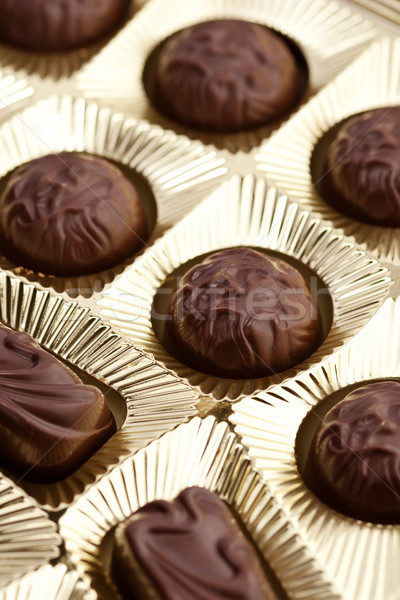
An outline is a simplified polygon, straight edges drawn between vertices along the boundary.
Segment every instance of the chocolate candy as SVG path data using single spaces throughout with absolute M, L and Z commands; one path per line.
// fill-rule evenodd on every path
M 4 42 L 26 49 L 42 51 L 63 51 L 89 44 L 110 33 L 122 20 L 127 12 L 128 0 L 0 0 L 0 39 Z
M 327 201 L 340 211 L 355 219 L 372 224 L 391 227 L 400 227 L 400 106 L 372 110 L 353 117 L 342 125 L 328 150 L 322 186 L 322 194 Z
M 312 354 L 322 340 L 322 329 L 319 310 L 303 277 L 296 269 L 283 260 L 246 247 L 240 247 L 218 251 L 190 269 L 179 282 L 178 288 L 171 298 L 162 342 L 171 354 L 196 370 L 220 377 L 249 378 L 266 376 L 283 371 L 296 365 Z
M 304 476 L 314 493 L 326 503 L 338 511 L 357 519 L 381 523 L 400 523 L 400 381 L 382 381 L 361 386 L 350 393 L 326 414 L 312 442 L 309 453 Z
M 161 49 L 157 66 L 155 88 L 155 101 L 159 109 L 178 122 L 188 126 L 212 132 L 237 132 L 268 124 L 282 116 L 298 101 L 302 91 L 302 82 L 294 55 L 282 37 L 266 27 L 244 21 L 227 19 L 200 23 L 179 32 L 170 38 Z
M 112 575 L 127 598 L 137 597 L 143 600 L 173 600 L 187 598 L 193 600 L 276 600 L 276 595 L 267 579 L 255 550 L 251 543 L 246 539 L 227 505 L 214 494 L 201 487 L 186 488 L 172 503 L 162 500 L 154 501 L 139 509 L 128 524 L 122 523 L 117 530 L 112 562 Z
M 84 385 L 76 374 L 47 351 L 43 350 L 28 334 L 14 331 L 2 325 L 0 329 L 0 465 L 22 479 L 43 483 L 48 483 L 65 478 L 81 466 L 116 430 L 115 421 L 100 390 L 92 386 Z
M 136 252 L 143 244 L 147 236 L 147 226 L 144 210 L 135 188 L 114 165 L 98 157 L 72 152 L 65 152 L 58 154 L 51 154 L 32 161 L 18 168 L 12 175 L 0 199 L 0 232 L 4 254 L 18 264 L 38 272 L 61 276 L 90 274 L 116 265 Z

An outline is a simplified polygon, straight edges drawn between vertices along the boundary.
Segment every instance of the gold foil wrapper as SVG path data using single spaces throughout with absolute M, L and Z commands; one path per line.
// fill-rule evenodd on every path
M 132 269 L 128 269 L 98 300 L 99 314 L 110 322 L 112 327 L 149 353 L 196 389 L 216 400 L 227 399 L 233 400 L 287 379 L 318 362 L 347 342 L 362 328 L 384 300 L 391 283 L 387 270 L 345 238 L 309 213 L 302 210 L 263 179 L 250 176 L 234 176 L 215 191 L 198 207 L 137 260 Z M 247 246 L 278 251 L 296 259 L 307 266 L 321 278 L 329 292 L 333 306 L 332 324 L 326 339 L 311 357 L 299 365 L 282 373 L 259 379 L 241 380 L 219 378 L 203 374 L 184 365 L 170 355 L 159 342 L 152 325 L 152 302 L 157 291 L 165 279 L 181 265 L 194 258 L 216 250 L 235 246 Z
M 232 406 L 233 414 L 230 419 L 249 454 L 255 467 L 269 484 L 273 496 L 290 522 L 296 529 L 313 555 L 319 559 L 325 576 L 335 583 L 342 599 L 363 600 L 396 600 L 399 596 L 400 572 L 397 566 L 400 560 L 400 527 L 396 525 L 375 525 L 343 516 L 327 506 L 312 494 L 299 473 L 295 451 L 296 437 L 301 423 L 308 413 L 314 409 L 319 402 L 333 393 L 354 383 L 380 379 L 400 377 L 400 345 L 397 333 L 400 320 L 400 299 L 394 300 L 389 298 L 365 328 L 335 355 L 322 364 L 308 372 L 302 374 L 281 386 L 275 386 L 268 391 L 259 394 L 254 398 L 246 398 Z
M 169 373 L 166 369 L 124 340 L 85 308 L 31 284 L 25 284 L 17 278 L 5 273 L 0 273 L 0 320 L 16 330 L 27 332 L 45 348 L 67 362 L 71 368 L 79 369 L 78 375 L 85 381 L 84 376 L 94 377 L 88 383 L 99 385 L 108 400 L 119 427 L 118 431 L 74 473 L 61 481 L 49 484 L 39 484 L 18 480 L 18 484 L 46 510 L 54 511 L 63 509 L 90 484 L 118 463 L 123 457 L 196 414 L 197 395 L 185 384 Z
M 81 581 L 77 572 L 68 570 L 66 565 L 60 563 L 56 566 L 46 565 L 27 575 L 13 582 L 4 588 L 0 590 L 0 600 L 43 600 L 47 599 L 56 600 L 95 600 L 96 596 L 93 590 L 88 590 L 86 585 Z
M 60 556 L 61 539 L 57 531 L 57 525 L 51 521 L 46 513 L 38 507 L 36 503 L 6 477 L 0 474 L 0 587 L 4 586 L 14 579 Z
M 144 248 L 152 243 L 203 199 L 206 193 L 227 176 L 226 159 L 217 154 L 214 149 L 205 147 L 200 142 L 191 142 L 186 138 L 114 112 L 107 108 L 67 95 L 61 95 L 39 102 L 23 111 L 0 127 L 0 178 L 18 166 L 40 156 L 54 152 L 77 151 L 101 156 L 114 161 L 118 164 L 127 166 L 130 171 L 145 177 L 154 198 L 157 215 L 154 228 Z M 0 256 L 0 268 L 14 271 L 18 275 L 72 297 L 90 297 L 94 292 L 99 291 L 128 265 L 132 264 L 135 256 L 114 267 L 92 275 L 76 277 L 57 277 L 34 272 L 12 263 L 5 257 Z
M 281 512 L 271 497 L 268 488 L 254 470 L 244 450 L 226 423 L 219 423 L 212 416 L 203 420 L 196 417 L 189 422 L 166 434 L 123 462 L 71 506 L 61 518 L 59 524 L 69 558 L 83 578 L 103 597 L 121 598 L 109 576 L 109 558 L 110 548 L 106 549 L 108 536 L 116 526 L 140 507 L 155 499 L 171 500 L 183 489 L 190 486 L 200 486 L 215 492 L 237 512 L 246 528 L 288 595 L 292 599 L 333 600 L 338 598 L 330 582 L 321 576 L 318 563 L 305 553 L 303 545 L 295 530 L 288 528 Z
M 379 39 L 342 73 L 307 104 L 253 155 L 258 168 L 268 179 L 293 198 L 298 200 L 304 208 L 332 223 L 336 227 L 342 229 L 346 235 L 353 237 L 357 243 L 382 260 L 399 266 L 400 260 L 400 240 L 397 228 L 382 227 L 364 224 L 340 213 L 322 199 L 313 186 L 310 164 L 311 156 L 315 145 L 325 132 L 345 118 L 369 109 L 387 106 L 398 105 L 400 101 L 400 40 L 388 38 Z
M 236 18 L 260 23 L 281 32 L 297 43 L 304 55 L 309 67 L 309 84 L 305 99 L 326 84 L 365 48 L 375 36 L 374 26 L 355 11 L 338 3 L 324 0 L 284 0 L 280 2 L 261 0 L 206 0 L 196 3 L 189 3 L 184 0 L 177 0 L 167 3 L 163 0 L 157 0 L 147 4 L 134 20 L 99 53 L 78 72 L 76 78 L 76 88 L 83 97 L 105 101 L 136 117 L 146 119 L 161 126 L 231 151 L 248 150 L 257 145 L 282 123 L 282 119 L 273 124 L 248 133 L 228 135 L 205 133 L 182 126 L 164 116 L 152 106 L 144 89 L 142 74 L 147 58 L 155 47 L 171 34 L 195 23 L 220 18 Z M 104 72 L 109 74 L 104 80 Z

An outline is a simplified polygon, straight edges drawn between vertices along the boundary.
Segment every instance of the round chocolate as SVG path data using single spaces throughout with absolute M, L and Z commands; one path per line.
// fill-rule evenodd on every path
M 341 126 L 335 138 L 329 147 L 324 168 L 325 172 L 322 187 L 322 194 L 334 207 L 355 219 L 375 225 L 394 227 L 400 226 L 400 106 L 372 110 L 353 117 Z
M 0 0 L 0 39 L 4 42 L 26 49 L 42 51 L 61 51 L 83 46 L 93 42 L 111 32 L 122 20 L 126 13 L 128 5 L 127 0 Z
M 73 152 L 45 155 L 20 167 L 12 174 L 0 199 L 0 234 L 6 256 L 18 264 L 36 271 L 60 276 L 90 274 L 114 266 L 133 254 L 142 246 L 147 235 L 147 227 L 145 213 L 135 188 L 114 165 L 100 158 Z
M 302 84 L 298 67 L 292 51 L 282 37 L 266 27 L 244 21 L 227 19 L 200 23 L 179 32 L 170 38 L 161 49 L 157 65 L 155 85 L 155 100 L 160 110 L 180 123 L 192 127 L 213 132 L 237 132 L 268 124 L 282 116 L 298 101 L 302 91 Z
M 191 268 L 179 282 L 177 290 L 171 297 L 168 311 L 170 316 L 165 326 L 162 342 L 171 354 L 195 369 L 215 376 L 233 378 L 252 378 L 266 376 L 283 371 L 300 363 L 314 351 L 322 341 L 322 327 L 318 308 L 305 281 L 299 272 L 285 261 L 246 247 L 240 247 L 220 251 L 208 257 L 201 263 Z
M 382 381 L 361 386 L 351 392 L 328 412 L 313 438 L 305 468 L 305 479 L 315 494 L 328 505 L 340 512 L 357 519 L 381 523 L 400 523 L 400 381 Z

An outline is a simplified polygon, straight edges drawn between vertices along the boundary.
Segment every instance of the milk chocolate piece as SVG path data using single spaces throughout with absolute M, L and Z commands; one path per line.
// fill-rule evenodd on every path
M 116 265 L 136 252 L 143 244 L 147 236 L 147 227 L 145 213 L 135 188 L 114 165 L 101 158 L 74 152 L 65 152 L 58 154 L 51 154 L 31 161 L 20 167 L 12 174 L 0 199 L 0 233 L 4 253 L 17 264 L 38 272 L 61 276 L 90 274 Z
M 340 211 L 359 221 L 382 226 L 400 227 L 400 106 L 393 106 L 369 111 L 353 117 L 342 125 L 328 150 L 322 183 L 322 195 L 331 204 Z
M 302 92 L 302 82 L 294 55 L 284 39 L 273 31 L 260 25 L 244 21 L 227 19 L 200 23 L 179 32 L 167 40 L 159 55 L 155 87 L 155 100 L 159 109 L 180 123 L 192 127 L 213 132 L 237 132 L 268 124 L 280 117 L 296 104 Z
M 245 537 L 227 505 L 214 494 L 201 487 L 186 488 L 172 503 L 162 500 L 153 501 L 137 511 L 128 525 L 122 522 L 116 532 L 112 563 L 112 574 L 126 598 L 138 597 L 142 600 L 226 600 L 276 600 L 276 596 L 266 576 L 254 547 Z
M 312 354 L 322 341 L 322 328 L 319 310 L 303 277 L 296 269 L 283 260 L 246 247 L 238 247 L 217 252 L 190 269 L 179 282 L 177 291 L 172 295 L 169 306 L 170 319 L 166 324 L 162 341 L 168 351 L 185 364 L 197 370 L 220 377 L 241 378 L 263 377 L 293 367 Z
M 122 20 L 127 12 L 128 0 L 0 0 L 0 39 L 4 42 L 26 49 L 41 51 L 63 51 L 89 44 L 113 31 Z
M 305 478 L 314 493 L 327 504 L 338 511 L 356 519 L 381 523 L 400 523 L 400 381 L 382 381 L 361 386 L 350 393 L 326 414 L 312 442 L 305 470 Z
M 22 479 L 43 483 L 48 483 L 65 478 L 81 466 L 116 430 L 115 421 L 100 390 L 92 386 L 84 385 L 76 374 L 48 352 L 44 350 L 26 333 L 14 331 L 2 325 L 0 329 L 0 465 Z

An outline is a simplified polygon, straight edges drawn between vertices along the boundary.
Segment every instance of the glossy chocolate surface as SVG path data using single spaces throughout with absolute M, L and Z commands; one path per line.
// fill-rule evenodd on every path
M 58 154 L 51 154 L 32 161 L 20 167 L 12 174 L 0 199 L 0 230 L 3 252 L 18 265 L 43 273 L 62 276 L 89 274 L 114 266 L 135 253 L 143 244 L 147 236 L 146 218 L 142 204 L 134 187 L 114 165 L 101 158 L 73 152 L 65 152 Z
M 162 342 L 170 353 L 187 365 L 197 370 L 220 377 L 243 378 L 263 377 L 293 367 L 312 354 L 322 341 L 321 317 L 316 303 L 302 275 L 284 260 L 246 247 L 239 247 L 218 251 L 190 269 L 179 282 L 177 290 L 171 297 L 169 308 L 169 319 L 165 325 Z
M 143 599 L 174 600 L 178 599 L 197 600 L 275 600 L 275 595 L 267 579 L 255 550 L 251 543 L 246 539 L 227 505 L 213 493 L 198 487 L 187 488 L 172 502 L 161 500 L 151 502 L 136 512 L 131 523 L 122 525 L 116 537 L 117 543 L 114 549 L 114 575 L 123 579 L 123 589 L 128 599 L 134 596 Z
M 333 508 L 356 519 L 381 523 L 400 523 L 400 381 L 382 381 L 361 386 L 352 391 L 326 414 L 312 442 L 305 469 L 305 479 L 315 494 Z
M 328 150 L 325 166 L 325 174 L 321 188 L 322 194 L 334 207 L 355 219 L 372 224 L 393 227 L 400 227 L 400 107 L 396 106 L 369 111 L 351 118 L 342 125 Z
M 159 55 L 156 77 L 155 92 L 158 108 L 180 123 L 192 127 L 213 132 L 236 132 L 266 125 L 282 116 L 298 101 L 303 89 L 298 67 L 292 51 L 283 39 L 273 31 L 260 25 L 238 20 L 227 19 L 200 23 L 176 33 L 166 42 Z
M 14 331 L 2 325 L 0 329 L 0 465 L 22 479 L 43 483 L 47 483 L 65 478 L 82 465 L 116 430 L 115 422 L 102 393 L 95 387 L 84 385 L 72 371 L 48 352 L 44 350 L 26 333 Z
M 89 44 L 111 32 L 122 20 L 126 13 L 128 5 L 127 0 L 0 0 L 0 39 L 4 42 L 26 49 L 42 51 L 61 51 Z

